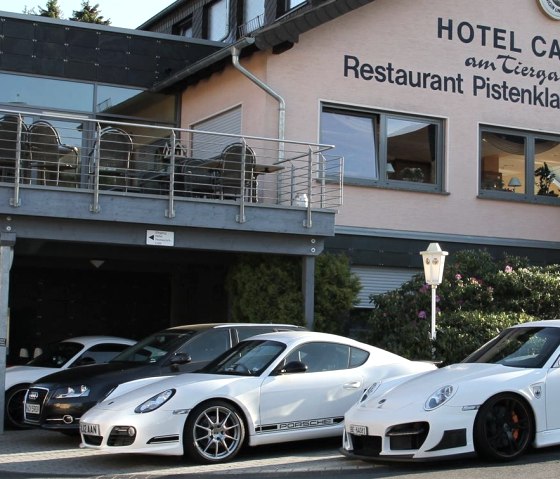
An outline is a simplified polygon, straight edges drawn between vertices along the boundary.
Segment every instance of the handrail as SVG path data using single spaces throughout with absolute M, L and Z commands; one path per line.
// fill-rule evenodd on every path
M 328 155 L 333 146 L 318 143 L 245 135 L 239 135 L 122 121 L 112 121 L 65 115 L 32 114 L 24 111 L 0 109 L 0 117 L 7 115 L 19 115 L 18 134 L 12 137 L 15 160 L 12 173 L 0 177 L 0 188 L 13 188 L 10 203 L 14 208 L 21 206 L 29 189 L 51 190 L 91 194 L 89 212 L 96 214 L 101 212 L 105 199 L 110 195 L 150 198 L 166 201 L 162 215 L 169 219 L 174 219 L 179 202 L 196 201 L 232 203 L 237 205 L 236 221 L 242 224 L 247 220 L 247 207 L 278 206 L 285 208 L 305 208 L 304 226 L 311 229 L 313 211 L 327 209 L 336 211 L 342 202 L 342 158 Z M 25 125 L 38 118 L 52 122 L 67 149 L 45 151 L 41 162 L 27 161 L 28 149 L 24 135 Z M 125 148 L 124 141 L 116 137 L 103 142 L 100 136 L 108 127 L 124 130 L 132 143 L 132 152 L 127 161 L 122 160 Z M 235 143 L 243 146 L 236 165 L 226 164 L 221 157 L 228 146 Z M 42 173 L 39 168 L 54 170 L 58 172 L 54 181 L 37 181 Z M 226 174 L 230 179 L 227 195 L 220 195 L 221 183 Z M 76 165 L 64 158 L 70 150 L 79 159 Z M 280 144 L 284 146 L 282 159 L 278 155 Z M 304 197 L 306 202 L 295 201 L 296 197 Z M 114 161 L 106 161 L 114 154 Z

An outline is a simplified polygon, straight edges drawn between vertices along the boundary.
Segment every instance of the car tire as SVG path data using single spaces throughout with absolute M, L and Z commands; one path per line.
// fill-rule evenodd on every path
M 475 419 L 473 436 L 475 449 L 478 455 L 484 458 L 493 460 L 506 461 L 515 459 L 524 453 L 530 446 L 534 437 L 535 425 L 533 415 L 530 407 L 524 399 L 514 394 L 508 393 L 502 393 L 489 398 L 481 407 Z
M 5 395 L 5 423 L 7 428 L 14 429 L 25 429 L 29 427 L 24 424 L 24 400 L 29 384 L 19 384 L 10 388 Z
M 245 439 L 245 426 L 242 416 L 237 407 L 225 401 L 219 400 L 213 400 L 202 404 L 193 409 L 188 415 L 183 434 L 183 446 L 185 455 L 196 462 L 206 464 L 214 464 L 226 462 L 234 458 L 243 446 Z

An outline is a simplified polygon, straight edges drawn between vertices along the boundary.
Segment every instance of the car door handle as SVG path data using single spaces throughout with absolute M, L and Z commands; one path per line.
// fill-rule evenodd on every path
M 361 387 L 361 381 L 353 381 L 351 382 L 345 383 L 343 386 L 344 389 L 356 389 Z

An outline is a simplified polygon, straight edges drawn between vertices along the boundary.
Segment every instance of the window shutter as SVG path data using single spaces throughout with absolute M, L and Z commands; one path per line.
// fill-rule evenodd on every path
M 356 308 L 372 308 L 375 306 L 370 301 L 370 295 L 374 294 L 378 294 L 397 289 L 403 284 L 411 279 L 415 275 L 423 272 L 419 269 L 397 268 L 390 268 L 367 266 L 352 266 L 351 271 L 358 276 L 362 289 L 358 296 L 359 302 Z
M 241 107 L 238 107 L 193 125 L 193 129 L 228 134 L 237 135 L 241 135 Z M 232 143 L 239 141 L 238 138 L 220 137 L 203 133 L 195 133 L 193 135 L 193 156 L 200 159 L 207 159 L 219 155 L 226 146 Z

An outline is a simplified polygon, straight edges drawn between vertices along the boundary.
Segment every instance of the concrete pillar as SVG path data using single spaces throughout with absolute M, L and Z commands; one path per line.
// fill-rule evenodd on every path
M 13 249 L 15 242 L 15 233 L 0 233 L 0 383 L 5 387 L 6 362 L 8 339 L 9 303 L 10 272 L 13 260 Z M 0 396 L 0 433 L 4 433 L 4 421 L 5 395 L 3 392 Z

